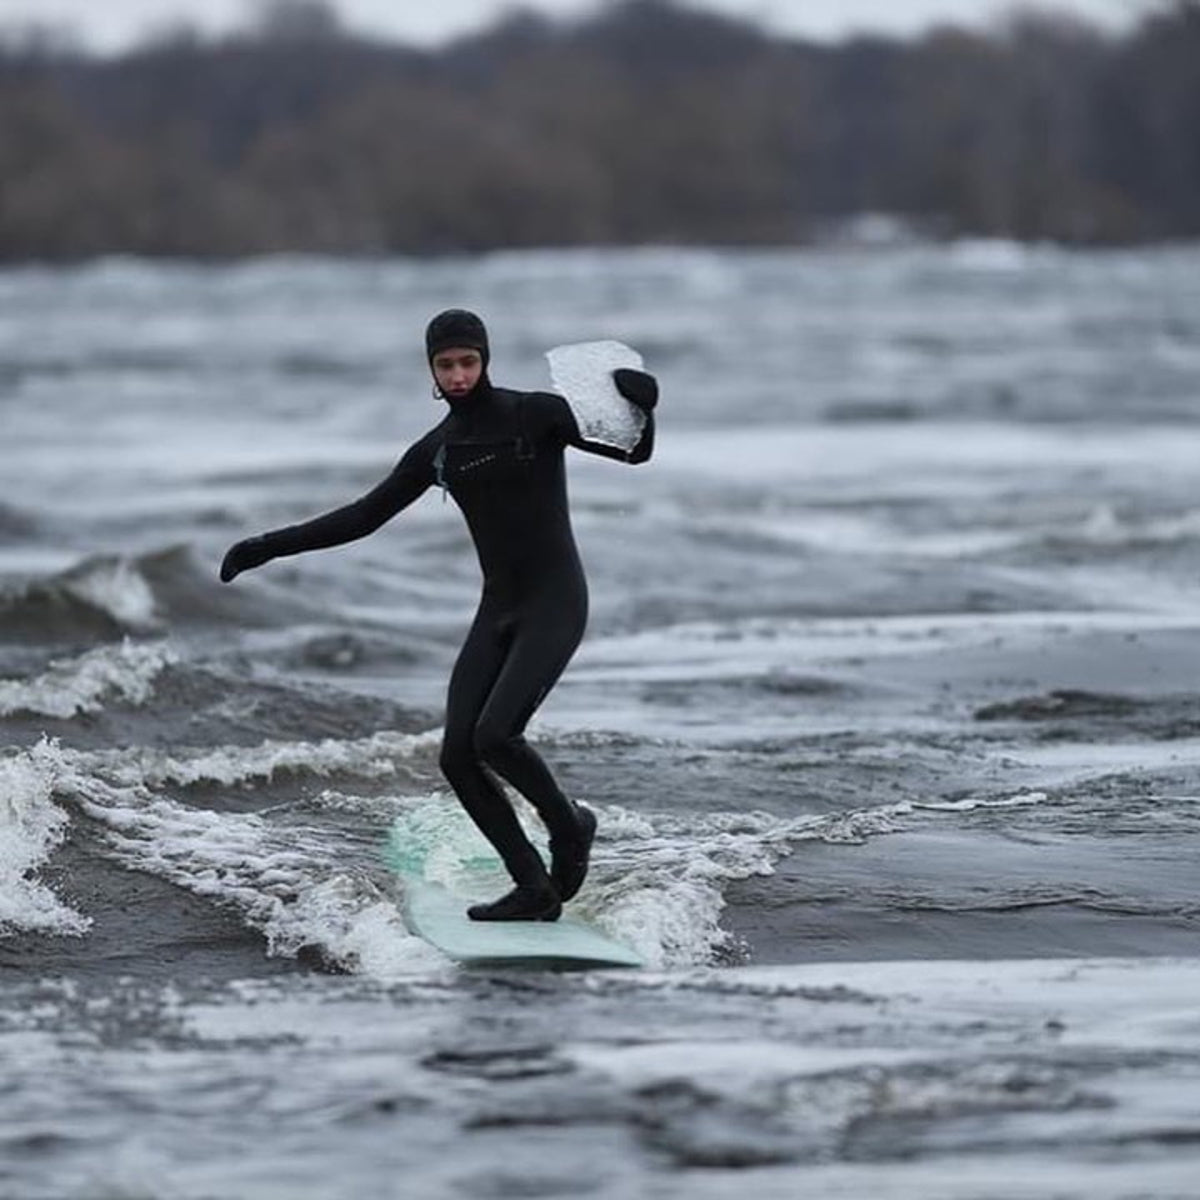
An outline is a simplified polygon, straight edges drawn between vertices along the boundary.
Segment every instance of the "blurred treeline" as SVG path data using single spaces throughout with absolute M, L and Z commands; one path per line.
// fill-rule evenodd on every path
M 289 250 L 340 253 L 461 251 L 506 246 L 664 242 L 758 244 L 800 241 L 855 213 L 887 212 L 937 233 L 1110 243 L 1200 235 L 1200 0 L 1175 0 L 1120 37 L 1052 12 L 1028 11 L 984 32 L 944 27 L 907 42 L 870 36 L 826 46 L 772 37 L 755 27 L 658 0 L 627 0 L 570 25 L 521 14 L 442 49 L 428 52 L 356 36 L 319 0 L 264 0 L 256 25 L 234 36 L 206 40 L 185 27 L 159 34 L 119 57 L 97 57 L 47 34 L 9 35 L 0 46 L 0 259 L 71 258 L 102 253 L 214 256 Z

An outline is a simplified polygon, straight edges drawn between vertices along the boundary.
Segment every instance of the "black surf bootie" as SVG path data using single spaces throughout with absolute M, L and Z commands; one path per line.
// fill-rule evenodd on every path
M 591 847 L 596 834 L 597 822 L 595 814 L 584 805 L 575 805 L 579 829 L 578 837 L 574 839 L 551 839 L 550 847 L 552 856 L 551 878 L 560 898 L 564 902 L 574 897 L 580 889 L 587 875 Z
M 520 884 L 499 899 L 490 903 L 473 905 L 466 910 L 469 918 L 476 921 L 556 921 L 561 914 L 562 907 L 559 894 L 548 880 L 541 884 Z

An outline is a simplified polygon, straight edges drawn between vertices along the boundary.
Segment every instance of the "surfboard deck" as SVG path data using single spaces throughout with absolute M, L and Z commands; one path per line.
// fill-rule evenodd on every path
M 466 916 L 466 907 L 473 902 L 423 878 L 403 877 L 405 915 L 411 930 L 456 961 L 468 966 L 513 966 L 556 970 L 631 967 L 641 967 L 644 963 L 636 953 L 580 920 L 565 916 L 554 922 L 528 921 L 502 922 L 476 922 Z

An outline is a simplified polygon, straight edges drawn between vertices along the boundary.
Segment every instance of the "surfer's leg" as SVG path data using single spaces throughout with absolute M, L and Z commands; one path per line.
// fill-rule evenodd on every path
M 542 758 L 526 740 L 523 733 L 530 718 L 562 673 L 580 641 L 586 617 L 585 609 L 567 604 L 541 605 L 522 620 L 476 724 L 474 742 L 479 758 L 520 791 L 537 810 L 548 830 L 553 857 L 552 876 L 564 900 L 574 895 L 582 883 L 596 823 L 594 814 L 573 804 L 562 791 Z
M 480 712 L 506 661 L 508 640 L 484 610 L 477 615 L 455 665 L 449 686 L 445 728 L 440 760 L 441 769 L 473 821 L 501 857 L 516 884 L 542 889 L 548 882 L 545 864 L 525 835 L 510 803 L 483 765 L 474 743 L 474 733 Z

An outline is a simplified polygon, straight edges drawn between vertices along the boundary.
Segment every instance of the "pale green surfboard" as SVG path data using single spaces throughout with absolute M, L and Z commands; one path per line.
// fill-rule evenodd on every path
M 469 966 L 507 966 L 548 969 L 577 969 L 644 966 L 639 954 L 569 913 L 555 922 L 475 922 L 465 914 L 472 903 L 494 899 L 511 885 L 496 854 L 486 845 L 458 805 L 434 798 L 398 818 L 383 849 L 384 860 L 400 880 L 405 921 L 410 930 L 456 961 Z
M 411 930 L 459 963 L 474 966 L 517 966 L 550 969 L 580 969 L 643 966 L 641 958 L 632 950 L 577 919 L 565 916 L 556 921 L 476 922 L 466 916 L 466 907 L 474 902 L 417 876 L 403 877 L 405 914 Z

